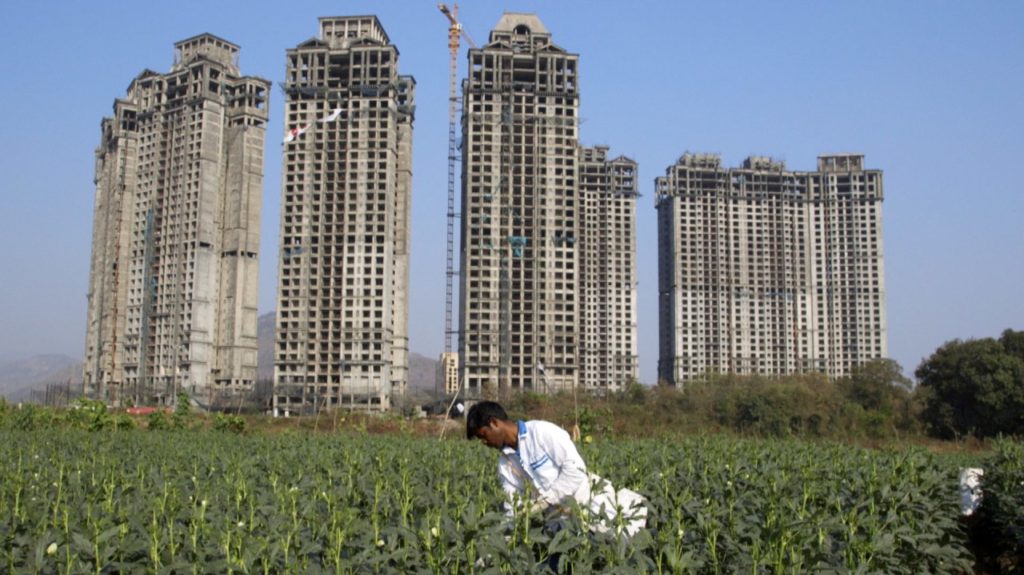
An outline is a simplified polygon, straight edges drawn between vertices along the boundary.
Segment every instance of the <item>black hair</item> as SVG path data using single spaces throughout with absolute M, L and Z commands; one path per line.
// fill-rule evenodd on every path
M 483 401 L 473 405 L 469 410 L 466 416 L 466 425 L 467 439 L 475 439 L 477 430 L 487 426 L 491 419 L 497 419 L 501 421 L 507 421 L 508 417 L 505 411 L 500 404 L 492 401 Z

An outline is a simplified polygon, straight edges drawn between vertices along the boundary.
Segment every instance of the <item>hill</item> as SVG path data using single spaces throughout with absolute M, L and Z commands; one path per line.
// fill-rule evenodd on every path
M 0 394 L 12 403 L 28 400 L 33 390 L 43 391 L 47 385 L 69 384 L 74 388 L 81 385 L 82 375 L 82 363 L 70 357 L 56 354 L 45 354 L 7 361 L 0 363 Z
M 257 379 L 261 381 L 270 381 L 273 377 L 273 342 L 275 322 L 275 312 L 271 311 L 258 317 L 258 356 Z M 415 352 L 409 352 L 409 388 L 412 393 L 432 394 L 434 390 L 437 365 L 437 361 Z
M 81 385 L 82 377 L 82 362 L 71 357 L 55 354 L 43 354 L 25 358 L 12 359 L 7 361 L 0 360 L 0 394 L 10 402 L 16 402 L 28 400 L 33 390 L 44 391 L 47 385 L 65 384 L 70 381 L 72 386 Z M 275 320 L 275 313 L 271 311 L 258 317 L 257 330 L 258 342 L 257 381 L 271 381 L 273 377 L 273 344 Z M 409 391 L 416 394 L 432 394 L 435 388 L 437 361 L 414 352 L 409 352 Z
M 435 389 L 435 381 L 438 362 L 415 352 L 409 352 L 409 389 L 414 392 L 433 393 Z

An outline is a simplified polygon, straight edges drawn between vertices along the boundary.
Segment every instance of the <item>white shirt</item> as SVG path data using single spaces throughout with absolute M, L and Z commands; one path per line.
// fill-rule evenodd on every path
M 505 509 L 508 516 L 514 513 L 514 503 L 532 488 L 537 495 L 527 499 L 539 499 L 550 505 L 569 507 L 573 498 L 582 505 L 590 501 L 590 483 L 585 465 L 568 433 L 560 427 L 550 422 L 534 420 L 518 422 L 518 438 L 517 449 L 504 448 L 498 462 L 498 472 L 502 487 L 506 495 Z

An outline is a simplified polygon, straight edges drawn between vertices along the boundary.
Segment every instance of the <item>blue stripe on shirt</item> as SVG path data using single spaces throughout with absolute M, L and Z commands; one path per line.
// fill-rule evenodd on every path
M 533 463 L 531 463 L 531 468 L 533 469 L 537 469 L 550 460 L 549 456 L 546 453 L 541 459 Z

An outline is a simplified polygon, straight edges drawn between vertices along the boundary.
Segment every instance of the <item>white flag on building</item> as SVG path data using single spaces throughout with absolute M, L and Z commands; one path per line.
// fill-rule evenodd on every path
M 307 125 L 289 130 L 284 139 L 283 143 L 291 142 L 295 140 L 308 130 L 313 124 L 307 124 Z M 323 123 L 335 121 L 340 116 L 343 111 L 342 107 L 333 110 L 330 114 L 318 120 L 318 123 Z
M 338 108 L 334 110 L 328 115 L 319 121 L 321 122 L 330 122 L 335 120 L 339 117 L 343 110 L 342 108 Z
M 300 136 L 309 129 L 310 125 L 306 125 L 301 127 L 290 129 L 282 142 L 286 143 L 291 142 Z

